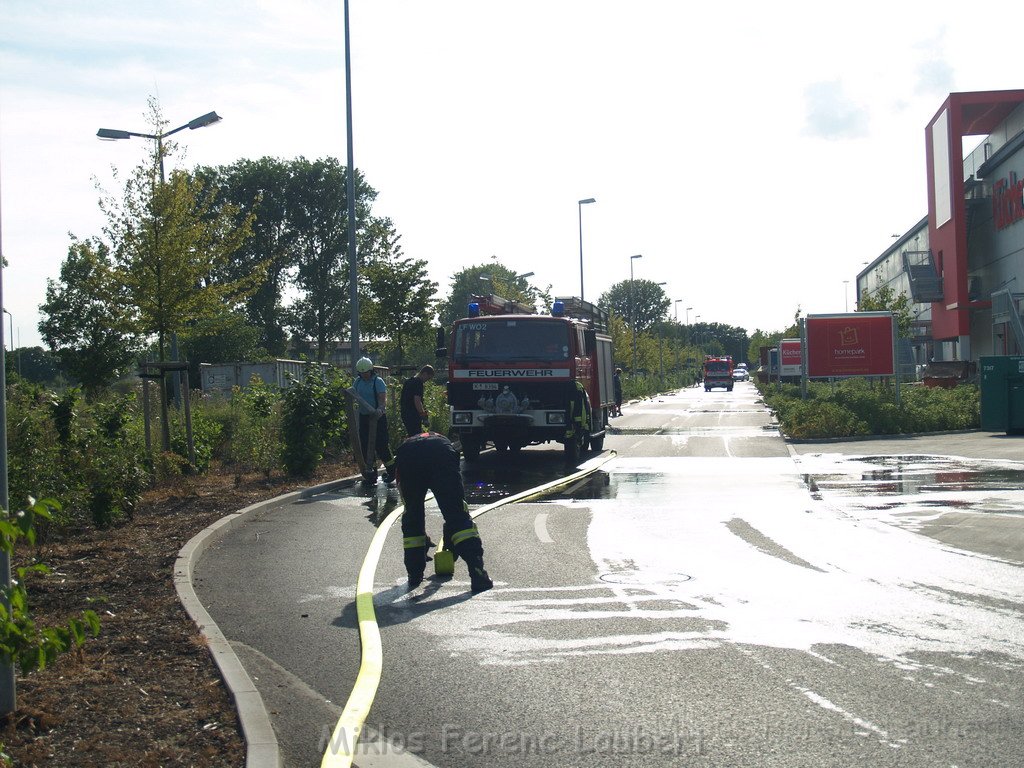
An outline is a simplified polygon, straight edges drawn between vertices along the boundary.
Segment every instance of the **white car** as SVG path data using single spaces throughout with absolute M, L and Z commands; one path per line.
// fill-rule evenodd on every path
M 736 367 L 733 372 L 733 381 L 747 381 L 750 379 L 750 375 L 748 369 L 744 366 L 740 367 Z

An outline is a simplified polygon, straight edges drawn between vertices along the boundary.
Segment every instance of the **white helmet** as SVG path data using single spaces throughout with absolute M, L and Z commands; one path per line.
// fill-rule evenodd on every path
M 356 368 L 357 372 L 361 373 L 366 372 L 373 370 L 373 365 L 372 361 L 367 357 L 363 357 L 358 360 L 356 364 Z

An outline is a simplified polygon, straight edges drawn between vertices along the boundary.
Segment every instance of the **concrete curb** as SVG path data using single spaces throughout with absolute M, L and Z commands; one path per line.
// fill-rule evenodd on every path
M 889 440 L 908 439 L 918 437 L 931 437 L 947 435 L 968 434 L 983 432 L 979 429 L 954 430 L 934 432 L 885 434 L 827 438 L 792 438 L 782 433 L 780 428 L 780 433 L 787 443 L 798 444 L 806 444 L 852 442 L 863 442 Z
M 321 493 L 355 484 L 361 477 L 355 476 L 292 492 L 253 505 L 223 517 L 190 539 L 179 552 L 174 567 L 174 584 L 180 602 L 203 636 L 236 707 L 246 744 L 245 768 L 281 768 L 282 763 L 279 746 L 269 716 L 262 698 L 232 647 L 199 599 L 192 585 L 193 567 L 209 546 L 238 525 L 251 514 Z

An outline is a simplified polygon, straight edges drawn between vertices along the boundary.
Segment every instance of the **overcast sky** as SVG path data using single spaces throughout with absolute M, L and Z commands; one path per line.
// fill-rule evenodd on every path
M 927 213 L 923 130 L 949 92 L 1021 88 L 1020 6 L 1006 5 L 979 15 L 961 2 L 690 2 L 679 0 L 351 0 L 355 163 L 379 194 L 374 213 L 394 219 L 407 256 L 425 259 L 444 292 L 456 270 L 495 257 L 560 296 L 580 292 L 578 199 L 594 197 L 598 203 L 583 207 L 584 288 L 588 300 L 628 277 L 632 254 L 635 277 L 663 282 L 681 321 L 688 318 L 777 331 L 792 322 L 795 312 L 831 312 L 853 307 L 855 273 Z M 240 158 L 336 157 L 346 163 L 342 0 L 137 0 L 133 3 L 71 0 L 3 0 L 0 4 L 0 179 L 5 307 L 13 316 L 17 343 L 38 344 L 38 306 L 67 253 L 70 232 L 85 238 L 101 233 L 96 183 L 113 190 L 111 166 L 127 172 L 144 158 L 144 140 L 101 142 L 94 135 L 100 127 L 146 132 L 146 97 L 156 95 L 172 128 L 214 109 L 225 119 L 216 127 L 181 133 L 185 166 L 229 164 Z

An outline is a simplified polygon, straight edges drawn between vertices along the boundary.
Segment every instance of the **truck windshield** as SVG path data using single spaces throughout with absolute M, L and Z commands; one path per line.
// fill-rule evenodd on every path
M 729 367 L 727 362 L 721 361 L 710 361 L 705 364 L 706 371 L 710 373 L 721 373 L 728 372 Z
M 530 360 L 541 361 L 567 360 L 570 354 L 568 324 L 557 320 L 512 318 L 468 320 L 457 325 L 453 355 L 454 359 L 463 362 L 505 362 Z

